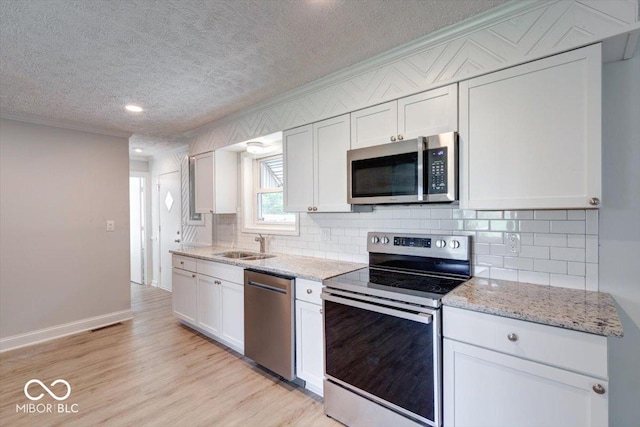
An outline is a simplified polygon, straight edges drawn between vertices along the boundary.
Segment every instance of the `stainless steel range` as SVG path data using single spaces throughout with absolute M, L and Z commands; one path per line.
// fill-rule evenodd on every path
M 441 297 L 470 278 L 470 236 L 454 236 L 380 233 L 369 232 L 368 237 L 369 267 L 335 277 L 324 282 L 323 301 L 325 348 L 325 376 L 324 393 L 326 414 L 351 427 L 366 426 L 442 426 L 442 332 Z

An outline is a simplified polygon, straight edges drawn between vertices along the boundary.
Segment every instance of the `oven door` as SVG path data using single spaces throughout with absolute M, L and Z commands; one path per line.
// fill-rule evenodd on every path
M 333 295 L 328 292 L 322 293 L 323 303 L 325 343 L 325 374 L 327 379 L 420 422 L 440 427 L 441 401 L 441 354 L 440 311 L 418 308 L 424 312 L 417 311 L 415 306 L 408 310 L 341 296 Z
M 348 203 L 354 204 L 399 203 L 424 202 L 424 172 L 423 159 L 426 139 L 421 137 L 416 139 L 347 151 L 348 171 Z

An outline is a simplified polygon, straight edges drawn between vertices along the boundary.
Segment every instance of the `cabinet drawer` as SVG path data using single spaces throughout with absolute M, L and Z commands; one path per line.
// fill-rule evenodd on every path
M 607 379 L 607 343 L 605 337 L 534 323 L 462 309 L 445 306 L 443 312 L 443 334 L 447 338 L 532 360 Z
M 322 282 L 313 281 L 306 279 L 296 278 L 296 283 L 295 287 L 296 291 L 296 299 L 305 301 L 310 303 L 317 304 L 322 304 L 321 300 L 320 295 L 322 291 Z
M 196 260 L 192 258 L 176 255 L 172 255 L 172 266 L 175 268 L 191 271 L 196 272 Z
M 217 278 L 238 284 L 244 284 L 244 268 L 227 264 L 208 261 L 198 260 L 197 263 L 197 273 Z

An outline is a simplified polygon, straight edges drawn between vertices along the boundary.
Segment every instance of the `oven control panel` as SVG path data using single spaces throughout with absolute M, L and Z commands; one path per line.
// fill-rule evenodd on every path
M 467 236 L 438 235 L 396 234 L 379 232 L 368 232 L 367 252 L 429 257 L 453 259 L 466 260 L 470 260 L 471 237 Z

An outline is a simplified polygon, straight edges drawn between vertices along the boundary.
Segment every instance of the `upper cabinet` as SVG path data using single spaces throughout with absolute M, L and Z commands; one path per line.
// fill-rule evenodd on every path
M 385 103 L 351 113 L 351 149 L 360 148 L 384 144 L 400 140 L 414 138 L 418 136 L 426 136 L 458 130 L 458 112 L 457 107 L 458 93 L 457 84 L 452 84 L 447 86 Z
M 212 211 L 217 214 L 223 214 L 236 213 L 237 201 L 237 153 L 229 151 L 215 151 L 194 156 L 195 164 L 195 213 L 209 213 Z
M 290 212 L 351 212 L 351 206 L 347 202 L 347 164 L 346 153 L 350 148 L 350 129 L 349 114 L 340 116 L 286 131 L 283 135 L 283 146 L 285 169 L 284 198 L 285 211 Z
M 467 209 L 534 209 L 557 208 L 593 208 L 599 206 L 601 194 L 601 45 L 593 45 L 469 80 L 460 83 L 460 130 L 459 138 L 461 162 L 460 177 L 461 207 Z

